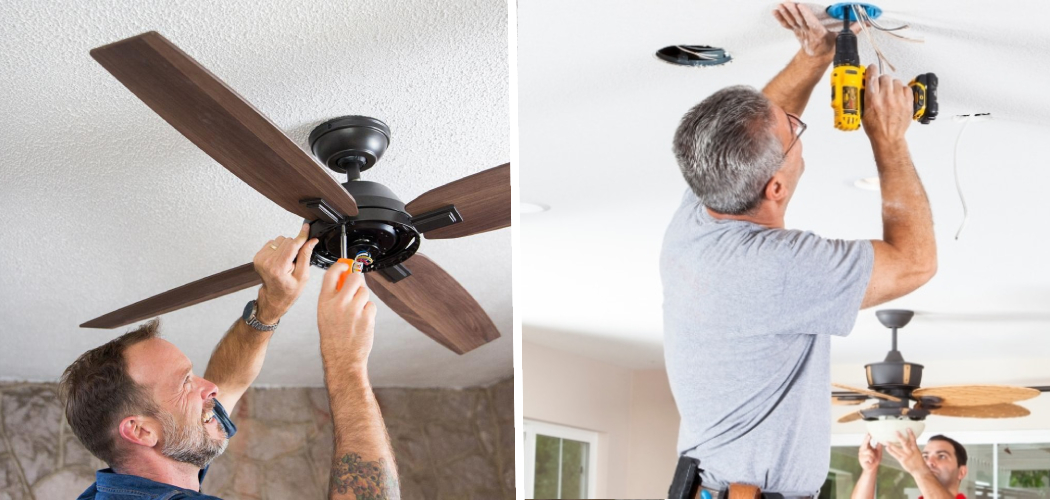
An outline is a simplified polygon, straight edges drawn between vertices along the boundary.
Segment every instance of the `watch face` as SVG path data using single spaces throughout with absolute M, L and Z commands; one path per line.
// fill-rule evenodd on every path
M 252 316 L 254 316 L 255 308 L 256 304 L 254 300 L 247 302 L 244 310 L 242 314 L 242 319 L 247 322 L 249 321 Z

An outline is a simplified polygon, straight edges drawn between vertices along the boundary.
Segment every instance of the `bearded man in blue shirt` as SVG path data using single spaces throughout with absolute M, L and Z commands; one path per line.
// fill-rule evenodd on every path
M 298 237 L 269 240 L 252 261 L 263 282 L 256 300 L 247 304 L 244 317 L 238 319 L 215 348 L 203 377 L 195 374 L 190 360 L 173 344 L 159 337 L 156 319 L 81 356 L 64 372 L 61 385 L 67 419 L 74 433 L 91 453 L 111 466 L 96 473 L 96 481 L 77 500 L 216 499 L 199 491 L 210 463 L 223 452 L 236 429 L 226 409 L 232 410 L 259 374 L 273 330 L 306 287 L 310 257 L 317 240 L 308 238 L 309 226 L 305 223 Z M 330 498 L 399 498 L 393 455 L 379 409 L 367 377 L 367 359 L 372 344 L 375 309 L 361 275 L 351 275 L 339 289 L 338 276 L 349 268 L 346 264 L 336 264 L 326 273 L 319 298 L 318 324 L 325 377 L 333 417 L 336 452 L 332 470 Z

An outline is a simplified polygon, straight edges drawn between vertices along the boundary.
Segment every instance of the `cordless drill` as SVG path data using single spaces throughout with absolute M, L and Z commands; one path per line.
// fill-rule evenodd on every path
M 861 126 L 865 81 L 865 67 L 860 65 L 856 36 L 850 29 L 851 9 L 844 9 L 844 26 L 842 31 L 838 33 L 836 40 L 836 49 L 831 77 L 832 93 L 831 104 L 834 110 L 835 128 L 845 131 L 857 130 Z M 927 125 L 937 117 L 938 107 L 936 94 L 938 82 L 936 75 L 932 73 L 927 73 L 916 76 L 909 84 L 913 94 L 913 119 Z

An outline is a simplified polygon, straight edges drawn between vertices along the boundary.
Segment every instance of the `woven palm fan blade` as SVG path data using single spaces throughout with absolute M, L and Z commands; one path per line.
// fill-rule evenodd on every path
M 898 402 L 902 401 L 899 398 L 874 391 L 836 383 L 832 383 L 832 386 L 842 389 L 870 396 L 874 398 L 882 399 L 890 401 Z
M 1030 415 L 1030 411 L 1022 406 L 1010 403 L 974 406 L 951 406 L 930 410 L 931 414 L 942 416 L 976 418 L 1011 418 L 1022 417 Z
M 941 399 L 940 406 L 944 407 L 953 406 L 986 406 L 1017 402 L 1033 398 L 1041 394 L 1038 390 L 1025 387 L 1002 385 L 967 385 L 963 386 L 942 386 L 916 389 L 911 395 L 915 398 L 928 397 L 933 396 Z

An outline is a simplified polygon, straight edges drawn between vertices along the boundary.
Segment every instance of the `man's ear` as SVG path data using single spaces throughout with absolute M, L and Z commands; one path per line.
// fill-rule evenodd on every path
M 775 202 L 782 200 L 787 196 L 787 186 L 783 177 L 779 170 L 778 170 L 768 182 L 765 186 L 764 193 L 765 198 Z
M 123 418 L 120 423 L 118 429 L 118 433 L 123 440 L 131 444 L 152 447 L 156 446 L 160 439 L 160 435 L 156 420 L 139 415 L 134 415 Z
M 964 465 L 959 467 L 959 481 L 961 482 L 962 480 L 966 475 L 968 471 L 967 466 Z

